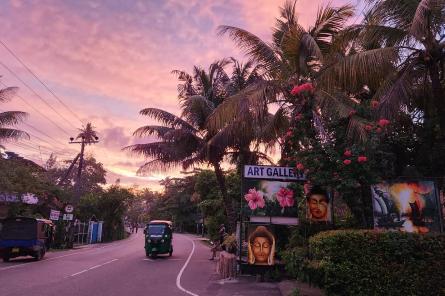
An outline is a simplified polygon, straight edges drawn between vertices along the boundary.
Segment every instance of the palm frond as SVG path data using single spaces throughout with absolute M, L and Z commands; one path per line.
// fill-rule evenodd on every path
M 330 93 L 323 90 L 319 90 L 316 94 L 316 98 L 321 109 L 323 113 L 329 116 L 337 116 L 343 118 L 349 117 L 351 111 L 355 109 L 351 106 L 352 100 L 344 93 L 338 92 L 334 93 Z
M 25 119 L 28 115 L 26 112 L 16 111 L 7 111 L 3 112 L 0 112 L 0 126 L 10 125 L 14 125 L 17 124 Z
M 408 104 L 413 94 L 413 83 L 418 75 L 416 69 L 416 62 L 406 63 L 399 71 L 389 74 L 374 96 L 374 100 L 380 101 L 379 108 L 380 117 L 388 118 L 393 118 L 400 110 L 400 106 L 403 104 Z
M 434 24 L 434 18 L 437 18 L 437 14 L 442 15 L 444 13 L 440 10 L 443 10 L 445 6 L 445 0 L 421 0 L 418 4 L 412 22 L 410 29 L 410 33 L 414 36 L 420 41 L 422 41 L 429 37 L 430 29 Z
M 232 122 L 242 117 L 247 115 L 247 113 L 253 114 L 253 118 L 260 119 L 265 112 L 265 107 L 267 103 L 275 100 L 278 90 L 274 81 L 262 81 L 262 80 L 250 85 L 236 94 L 224 100 L 214 111 L 208 118 L 206 126 L 212 131 L 216 131 L 224 127 L 228 122 Z
M 122 149 L 128 151 L 133 154 L 143 156 L 149 158 L 168 160 L 172 160 L 173 161 L 177 160 L 179 161 L 183 155 L 188 153 L 184 150 L 180 150 L 176 144 L 172 142 L 151 142 L 153 143 L 137 144 L 131 145 Z
M 317 80 L 319 87 L 323 88 L 328 91 L 335 91 L 339 88 L 346 90 L 353 90 L 355 91 L 361 89 L 366 85 L 373 87 L 379 85 L 379 84 L 386 73 L 393 69 L 393 65 L 398 57 L 398 49 L 392 47 L 369 50 L 364 52 L 359 52 L 352 55 L 341 58 L 331 64 L 324 66 L 319 75 Z
M 195 128 L 190 124 L 184 120 L 173 114 L 163 110 L 156 108 L 146 108 L 140 111 L 140 115 L 145 115 L 150 117 L 170 127 L 175 128 L 184 128 L 195 131 Z
M 273 114 L 268 114 L 265 121 L 264 125 L 259 127 L 258 140 L 266 144 L 266 146 L 270 146 L 272 147 L 280 136 L 283 135 L 290 125 L 287 108 L 282 106 Z
M 229 34 L 230 38 L 235 42 L 237 46 L 243 50 L 250 58 L 263 65 L 268 69 L 271 70 L 276 68 L 280 61 L 278 57 L 275 53 L 272 47 L 255 35 L 245 30 L 236 27 L 230 26 L 220 26 L 218 29 L 218 35 Z
M 11 140 L 26 139 L 30 139 L 30 135 L 25 132 L 20 130 L 8 128 L 0 128 L 0 140 Z
M 154 172 L 165 172 L 182 166 L 182 163 L 179 161 L 175 161 L 159 159 L 153 159 L 140 166 L 136 173 L 139 176 L 146 176 Z
M 329 46 L 333 38 L 336 34 L 342 30 L 346 22 L 350 17 L 354 15 L 354 7 L 351 5 L 346 5 L 336 8 L 328 5 L 325 7 L 320 7 L 318 11 L 315 26 L 311 29 L 309 33 L 316 41 L 321 51 L 325 53 L 329 53 Z
M 198 127 L 199 129 L 203 128 L 208 117 L 213 111 L 215 107 L 214 103 L 203 96 L 195 95 L 196 96 L 191 96 L 184 98 L 181 102 L 182 113 L 182 117 L 186 119 L 189 122 L 193 123 L 193 125 Z
M 144 126 L 139 128 L 135 131 L 133 132 L 133 136 L 142 137 L 152 135 L 154 135 L 160 138 L 164 138 L 165 134 L 173 130 L 174 130 L 174 128 L 162 126 L 152 125 L 148 125 L 150 126 Z
M 0 102 L 4 102 L 9 100 L 17 93 L 18 89 L 18 87 L 9 87 L 1 89 L 0 90 Z
M 368 136 L 366 131 L 364 126 L 368 123 L 367 122 L 361 118 L 356 116 L 352 116 L 349 122 L 347 133 L 349 139 L 353 142 L 359 142 L 363 143 L 367 141 L 368 140 Z

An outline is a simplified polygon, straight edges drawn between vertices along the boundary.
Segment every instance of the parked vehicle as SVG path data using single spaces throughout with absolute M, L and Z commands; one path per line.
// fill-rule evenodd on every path
M 171 256 L 173 252 L 173 247 L 172 243 L 173 239 L 173 225 L 171 221 L 161 220 L 154 220 L 149 222 L 144 230 L 145 238 L 145 251 L 147 257 L 155 257 L 159 254 L 167 254 Z
M 6 263 L 12 258 L 23 256 L 32 256 L 37 260 L 41 260 L 44 256 L 46 252 L 51 246 L 54 240 L 54 226 L 53 222 L 49 220 L 24 217 L 17 217 L 13 218 L 8 218 L 0 221 L 0 256 Z

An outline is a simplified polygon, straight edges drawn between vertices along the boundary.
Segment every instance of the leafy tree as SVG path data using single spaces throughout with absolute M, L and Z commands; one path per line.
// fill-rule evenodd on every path
M 83 172 L 80 181 L 80 194 L 84 195 L 88 193 L 100 193 L 104 189 L 100 186 L 106 184 L 106 171 L 104 168 L 102 163 L 98 162 L 94 157 L 90 155 L 85 160 L 83 166 Z M 66 181 L 62 185 L 63 188 L 72 194 L 74 194 L 76 179 L 77 181 L 77 175 L 78 163 L 73 164 L 73 161 L 65 161 L 60 168 L 59 166 L 52 165 L 47 174 L 48 178 L 55 184 L 58 184 L 63 177 Z M 69 164 L 73 167 L 70 170 Z
M 48 217 L 50 208 L 60 208 L 61 202 L 68 199 L 70 196 L 59 187 L 47 181 L 44 170 L 39 166 L 31 161 L 17 157 L 11 156 L 7 159 L 0 158 L 0 192 L 10 194 L 20 194 L 30 193 L 35 194 L 39 199 L 38 205 L 28 205 L 20 203 L 9 205 L 9 216 L 20 215 L 29 216 Z
M 89 221 L 93 215 L 100 221 L 104 221 L 103 228 L 103 241 L 110 241 L 122 239 L 125 237 L 124 226 L 124 216 L 130 203 L 135 199 L 135 195 L 130 190 L 117 186 L 110 186 L 106 191 L 95 193 L 89 193 L 81 197 L 79 205 L 76 209 L 76 217 L 83 221 Z

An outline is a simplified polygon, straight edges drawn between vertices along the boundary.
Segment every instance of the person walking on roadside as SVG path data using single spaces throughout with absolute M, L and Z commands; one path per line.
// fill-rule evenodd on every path
M 224 243 L 223 245 L 226 235 L 227 235 L 225 225 L 223 224 L 220 225 L 219 234 L 219 243 L 221 247 L 221 249 L 225 251 L 225 248 Z

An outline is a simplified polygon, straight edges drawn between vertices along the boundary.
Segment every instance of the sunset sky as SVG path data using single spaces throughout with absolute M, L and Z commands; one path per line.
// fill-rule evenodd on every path
M 92 122 L 100 136 L 100 143 L 86 149 L 104 164 L 108 172 L 107 181 L 112 184 L 118 177 L 124 185 L 137 184 L 142 187 L 159 188 L 158 181 L 167 175 L 178 176 L 180 172 L 153 173 L 146 177 L 136 177 L 135 172 L 144 160 L 130 156 L 120 148 L 136 142 L 131 133 L 140 126 L 154 122 L 138 114 L 139 110 L 148 107 L 162 108 L 179 115 L 176 87 L 178 82 L 170 72 L 174 69 L 191 71 L 193 65 L 207 66 L 217 59 L 232 56 L 242 58 L 242 54 L 227 37 L 218 37 L 215 29 L 220 25 L 232 25 L 241 27 L 267 40 L 283 0 L 246 1 L 242 0 L 189 0 L 101 1 L 1 0 L 0 13 L 1 40 L 69 107 L 70 111 L 66 108 L 27 72 L 25 68 L 0 44 L 0 72 L 2 85 L 19 87 L 18 96 L 11 101 L 0 105 L 0 111 L 19 110 L 29 112 L 29 118 L 19 127 L 31 134 L 31 141 L 23 141 L 19 144 L 3 144 L 9 149 L 42 164 L 48 157 L 51 150 L 62 159 L 72 159 L 79 150 L 79 146 L 67 144 L 70 136 L 75 136 L 83 123 Z M 297 5 L 301 23 L 306 27 L 313 22 L 319 6 L 330 1 L 300 0 Z M 5 67 L 7 67 L 27 84 L 29 89 Z M 352 1 L 331 1 L 338 6 Z M 141 140 L 146 142 L 155 140 L 148 138 Z M 35 108 L 29 107 L 24 100 Z

